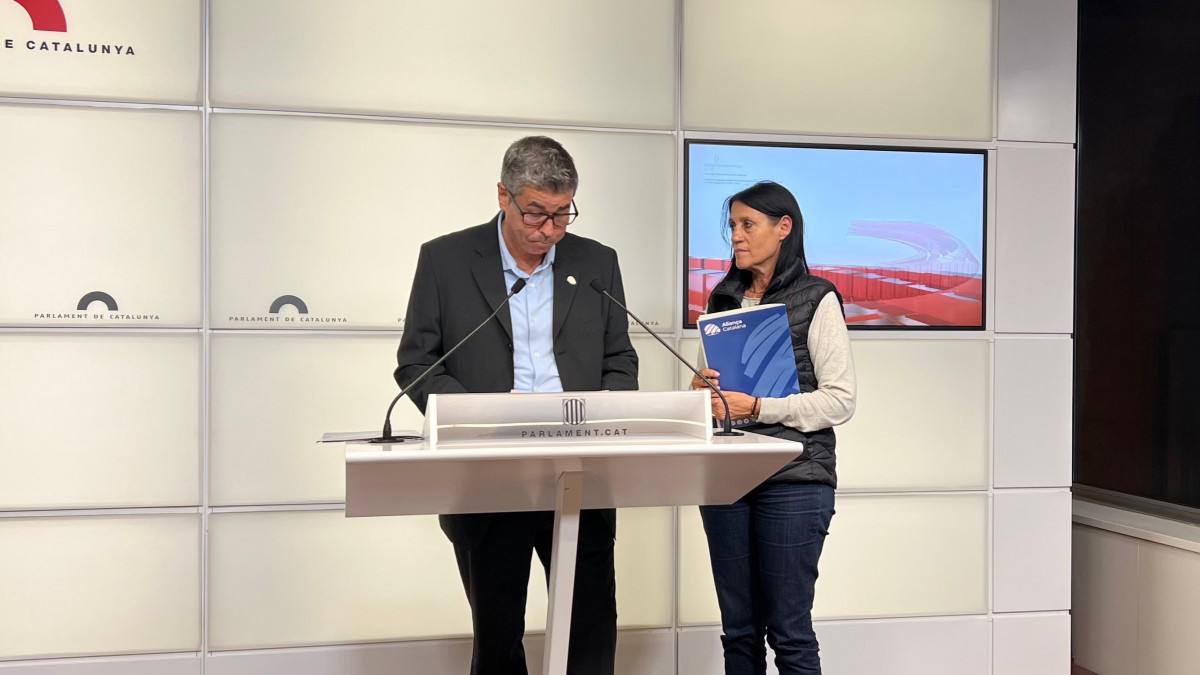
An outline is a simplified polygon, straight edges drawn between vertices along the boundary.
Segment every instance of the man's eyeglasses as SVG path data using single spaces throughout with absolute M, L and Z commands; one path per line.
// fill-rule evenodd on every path
M 530 212 L 522 210 L 511 191 L 507 190 L 511 201 L 514 207 L 522 217 L 523 223 L 528 226 L 540 228 L 545 224 L 547 220 L 552 219 L 555 227 L 564 228 L 575 220 L 579 213 L 573 200 L 570 204 L 571 211 L 553 214 Z

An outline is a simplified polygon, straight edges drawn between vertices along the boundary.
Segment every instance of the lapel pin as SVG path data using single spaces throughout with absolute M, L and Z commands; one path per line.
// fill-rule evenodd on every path
M 566 279 L 568 284 L 572 285 L 573 286 L 577 284 L 576 280 L 574 276 L 568 275 Z

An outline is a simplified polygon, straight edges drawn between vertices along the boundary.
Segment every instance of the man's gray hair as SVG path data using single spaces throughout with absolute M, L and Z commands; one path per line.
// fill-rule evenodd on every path
M 554 139 L 544 136 L 529 136 L 518 140 L 509 146 L 502 160 L 501 182 L 514 195 L 519 195 L 522 190 L 527 187 L 554 193 L 575 193 L 579 182 L 577 170 L 570 154 Z

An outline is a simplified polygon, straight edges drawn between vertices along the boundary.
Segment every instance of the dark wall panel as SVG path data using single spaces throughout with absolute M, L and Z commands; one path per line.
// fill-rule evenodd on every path
M 1083 484 L 1200 508 L 1200 25 L 1200 3 L 1189 0 L 1132 3 L 1115 0 L 1081 0 L 1079 4 L 1079 114 L 1077 342 L 1076 385 L 1076 481 Z

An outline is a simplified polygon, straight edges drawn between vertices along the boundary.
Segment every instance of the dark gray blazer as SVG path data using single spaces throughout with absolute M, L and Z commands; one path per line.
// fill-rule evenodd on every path
M 399 349 L 395 379 L 402 388 L 471 331 L 502 303 L 507 292 L 498 240 L 497 219 L 434 239 L 421 246 Z M 568 234 L 555 246 L 553 330 L 557 366 L 564 391 L 636 390 L 638 359 L 628 336 L 628 319 L 622 309 L 588 287 L 593 279 L 599 279 L 615 297 L 624 302 L 623 284 L 615 251 L 593 240 Z M 513 386 L 513 353 L 511 313 L 505 310 L 411 391 L 413 403 L 424 413 L 429 394 L 463 392 L 509 392 Z M 443 529 L 455 543 L 483 537 L 490 519 L 489 513 L 441 517 Z M 609 511 L 604 518 L 615 528 L 615 513 Z M 569 284 L 566 277 L 573 276 L 577 284 Z

